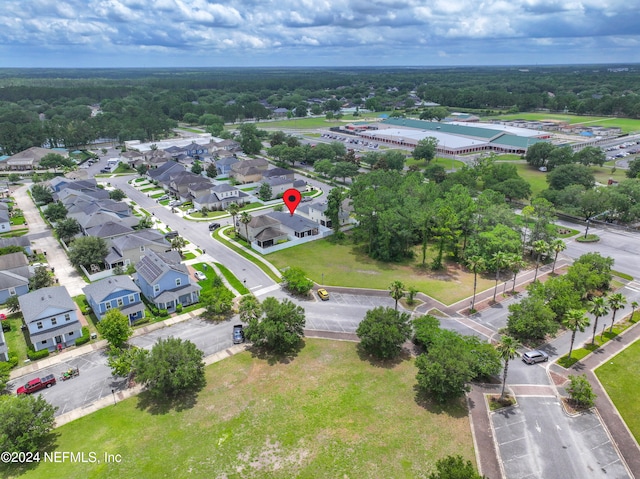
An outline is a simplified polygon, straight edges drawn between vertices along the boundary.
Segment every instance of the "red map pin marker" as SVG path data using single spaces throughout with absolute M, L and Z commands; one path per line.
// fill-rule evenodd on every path
M 289 189 L 284 192 L 283 199 L 284 203 L 285 203 L 289 210 L 291 215 L 293 215 L 295 210 L 301 201 L 301 194 L 298 190 L 294 189 Z

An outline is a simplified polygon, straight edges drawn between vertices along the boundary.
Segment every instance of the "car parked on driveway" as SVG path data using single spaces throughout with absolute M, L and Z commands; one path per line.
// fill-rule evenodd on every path
M 194 274 L 195 278 L 199 280 L 204 280 L 206 279 L 206 275 L 202 272 L 200 271 L 196 271 Z
M 534 364 L 540 362 L 544 362 L 548 361 L 549 357 L 544 351 L 536 350 L 531 351 L 527 352 L 522 355 L 522 361 L 528 364 Z

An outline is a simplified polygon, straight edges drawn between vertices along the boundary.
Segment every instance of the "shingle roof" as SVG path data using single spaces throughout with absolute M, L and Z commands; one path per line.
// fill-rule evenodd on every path
M 25 322 L 28 323 L 38 319 L 47 309 L 57 310 L 57 312 L 51 314 L 58 314 L 69 311 L 73 311 L 76 307 L 67 290 L 64 286 L 55 286 L 40 289 L 26 294 L 19 297 L 19 303 Z
M 20 267 L 28 265 L 28 260 L 25 254 L 21 252 L 16 252 L 3 255 L 0 255 L 0 270 L 9 270 Z
M 125 234 L 130 233 L 134 231 L 132 227 L 125 225 L 120 222 L 108 221 L 106 223 L 87 228 L 85 231 L 87 236 L 94 236 L 104 238 L 112 237 Z
M 0 290 L 5 290 L 10 288 L 14 288 L 19 286 L 28 285 L 30 273 L 28 267 L 24 267 L 13 271 L 0 271 Z
M 293 216 L 288 213 L 282 212 L 272 212 L 265 215 L 275 220 L 284 226 L 292 230 L 297 232 L 301 232 L 316 229 L 318 228 L 318 224 L 312 221 L 295 214 Z
M 153 251 L 149 251 L 136 265 L 136 270 L 141 277 L 149 284 L 154 284 L 169 271 L 174 270 L 188 275 L 188 271 L 185 265 L 175 262 L 174 255 L 158 254 Z
M 106 297 L 115 292 L 122 291 L 136 292 L 139 293 L 141 292 L 138 286 L 127 275 L 120 275 L 102 279 L 88 285 L 83 288 L 83 291 L 87 297 L 91 297 L 98 303 L 102 302 Z

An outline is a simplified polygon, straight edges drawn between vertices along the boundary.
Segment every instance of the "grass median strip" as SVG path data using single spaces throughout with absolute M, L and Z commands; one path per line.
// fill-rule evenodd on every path
M 220 271 L 227 281 L 239 294 L 244 295 L 251 293 L 237 277 L 227 268 L 223 265 L 219 263 L 213 263 Z

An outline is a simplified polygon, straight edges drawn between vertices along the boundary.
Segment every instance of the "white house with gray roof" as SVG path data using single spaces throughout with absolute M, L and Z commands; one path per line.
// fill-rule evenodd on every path
M 209 190 L 209 194 L 193 199 L 193 204 L 196 209 L 200 210 L 205 207 L 211 210 L 224 210 L 232 203 L 236 203 L 241 206 L 246 203 L 250 202 L 250 196 L 246 193 L 241 191 L 233 186 L 226 184 L 222 184 L 211 187 Z
M 23 317 L 29 333 L 30 339 L 35 351 L 47 349 L 52 352 L 58 345 L 67 346 L 73 345 L 76 339 L 82 337 L 82 326 L 78 318 L 76 305 L 71 298 L 65 286 L 55 286 L 40 289 L 19 297 L 19 302 Z
M 105 314 L 111 309 L 118 309 L 128 318 L 131 325 L 136 321 L 144 318 L 145 306 L 141 298 L 141 290 L 128 275 L 119 275 L 97 281 L 88 285 L 83 288 L 88 304 L 90 305 L 98 320 L 102 320 Z

